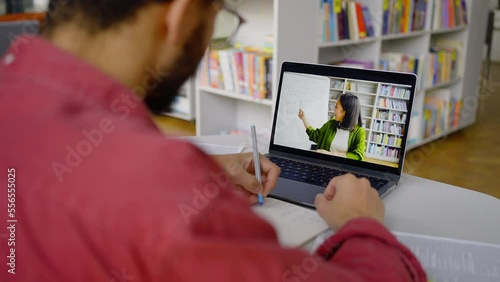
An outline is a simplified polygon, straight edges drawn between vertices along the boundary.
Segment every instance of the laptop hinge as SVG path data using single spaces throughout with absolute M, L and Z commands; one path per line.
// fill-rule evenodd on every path
M 293 154 L 277 151 L 270 151 L 269 155 L 293 160 L 297 160 L 303 162 L 327 167 L 335 169 L 342 171 L 351 172 L 368 176 L 376 177 L 394 182 L 399 182 L 400 176 L 396 174 L 384 172 L 379 172 L 364 168 L 361 168 L 345 164 L 337 163 L 333 163 L 329 161 L 322 160 L 304 156 Z

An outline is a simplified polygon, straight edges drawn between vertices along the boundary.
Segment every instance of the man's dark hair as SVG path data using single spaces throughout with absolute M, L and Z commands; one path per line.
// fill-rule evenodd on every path
M 345 111 L 345 115 L 343 120 L 339 125 L 341 129 L 352 131 L 356 126 L 362 126 L 362 121 L 361 108 L 360 103 L 358 97 L 351 93 L 346 93 L 340 96 L 339 101 Z
M 111 28 L 118 24 L 128 20 L 133 19 L 139 9 L 151 3 L 158 2 L 166 2 L 170 0 L 91 0 L 50 0 L 49 5 L 46 22 L 43 30 L 44 34 L 49 35 L 57 26 L 74 21 L 91 33 Z

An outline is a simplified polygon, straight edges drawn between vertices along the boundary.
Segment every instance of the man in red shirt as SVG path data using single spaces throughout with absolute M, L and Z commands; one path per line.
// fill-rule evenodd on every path
M 415 257 L 383 226 L 384 206 L 366 179 L 358 179 L 351 175 L 333 179 L 323 194 L 318 195 L 316 202 L 319 214 L 335 232 L 312 256 L 299 249 L 285 249 L 280 246 L 272 227 L 253 213 L 248 202 L 255 203 L 257 193 L 268 194 L 278 180 L 279 168 L 262 157 L 263 183 L 259 184 L 253 174 L 251 156 L 246 154 L 210 158 L 189 144 L 164 138 L 152 122 L 148 113 L 166 109 L 181 84 L 193 74 L 210 40 L 216 14 L 227 7 L 219 0 L 129 0 L 51 1 L 43 38 L 25 36 L 18 39 L 0 61 L 0 162 L 1 203 L 0 222 L 7 226 L 0 229 L 0 281 L 337 281 L 425 281 L 425 274 Z

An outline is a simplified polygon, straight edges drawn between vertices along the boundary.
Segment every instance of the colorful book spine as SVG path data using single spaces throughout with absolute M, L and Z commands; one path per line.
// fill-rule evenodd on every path
M 242 48 L 218 50 L 211 50 L 207 52 L 200 65 L 199 70 L 199 82 L 201 86 L 210 87 L 220 89 L 254 98 L 258 100 L 263 99 L 271 99 L 272 95 L 272 54 L 265 49 L 251 48 Z
M 360 3 L 356 2 L 355 4 L 356 10 L 356 16 L 358 25 L 359 33 L 359 38 L 361 38 L 362 39 L 367 37 L 367 34 L 365 22 L 363 15 L 362 7 Z
M 218 50 L 214 50 L 210 51 L 209 74 L 210 86 L 214 88 L 219 88 L 219 86 L 222 86 L 222 82 L 220 80 L 221 75 L 220 77 L 219 59 Z
M 385 35 L 389 34 L 389 23 L 390 15 L 389 4 L 389 0 L 383 0 L 383 25 L 382 34 Z
M 365 20 L 367 37 L 371 37 L 375 36 L 374 28 L 371 14 L 368 8 L 366 7 L 362 7 L 362 12 L 364 20 Z
M 320 2 L 321 42 L 333 42 L 341 40 L 354 40 L 361 39 L 375 35 L 373 19 L 368 8 L 360 3 L 355 1 L 331 0 L 323 0 Z
M 343 40 L 348 39 L 348 34 L 346 28 L 346 27 L 344 24 L 344 16 L 345 18 L 344 12 L 343 3 L 339 1 L 339 8 L 336 8 L 337 18 L 339 34 L 339 40 Z
M 434 0 L 433 12 L 432 21 L 432 29 L 435 30 L 448 29 L 456 27 L 465 25 L 468 23 L 467 18 L 467 9 L 465 0 Z
M 382 35 L 393 34 L 408 33 L 412 31 L 417 31 L 424 30 L 425 28 L 428 0 L 383 0 L 383 5 L 382 18 L 383 22 L 382 27 Z

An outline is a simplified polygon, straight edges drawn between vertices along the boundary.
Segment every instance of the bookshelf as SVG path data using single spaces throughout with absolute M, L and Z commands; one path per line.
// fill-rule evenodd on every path
M 274 34 L 273 64 L 272 71 L 273 85 L 271 99 L 260 101 L 234 93 L 206 87 L 195 86 L 196 105 L 197 135 L 215 135 L 234 130 L 248 130 L 252 124 L 263 130 L 271 130 L 277 84 L 281 63 L 287 61 L 327 64 L 348 59 L 371 61 L 377 68 L 382 54 L 388 52 L 397 52 L 422 56 L 426 58 L 432 47 L 441 42 L 461 42 L 461 69 L 451 80 L 430 85 L 424 78 L 415 96 L 414 107 L 409 130 L 409 148 L 420 146 L 432 139 L 441 137 L 471 125 L 475 122 L 477 105 L 476 89 L 479 83 L 487 14 L 490 6 L 486 1 L 466 0 L 468 24 L 444 28 L 434 29 L 432 24 L 434 0 L 428 0 L 424 29 L 395 34 L 383 34 L 384 0 L 357 0 L 364 6 L 369 8 L 373 23 L 374 36 L 353 40 L 349 39 L 330 42 L 323 42 L 321 33 L 322 15 L 318 5 L 312 5 L 309 1 L 297 0 L 258 0 L 256 1 L 238 1 L 236 7 L 249 22 L 240 32 L 236 41 L 240 43 L 261 47 L 267 34 Z M 464 102 L 458 126 L 446 129 L 440 136 L 424 137 L 423 115 L 425 99 L 435 91 L 449 88 L 453 98 Z M 363 118 L 369 130 L 377 118 L 372 115 Z M 359 91 L 360 97 L 378 99 L 379 95 L 371 96 Z M 369 107 L 363 107 L 365 111 L 370 111 Z M 368 94 L 378 93 L 369 91 Z M 332 96 L 331 102 L 335 101 Z
M 330 77 L 331 86 L 330 93 L 328 119 L 333 117 L 333 110 L 338 99 L 339 95 L 349 92 L 357 96 L 360 101 L 363 125 L 366 132 L 366 145 L 367 149 L 366 156 L 368 158 L 390 163 L 393 164 L 398 164 L 403 134 L 406 129 L 404 128 L 409 99 L 408 87 L 395 84 L 356 80 L 334 77 Z
M 21 20 L 35 20 L 41 22 L 43 21 L 45 17 L 45 13 L 41 12 L 39 13 L 28 13 L 16 14 L 12 14 L 0 15 L 0 22 L 20 21 Z

